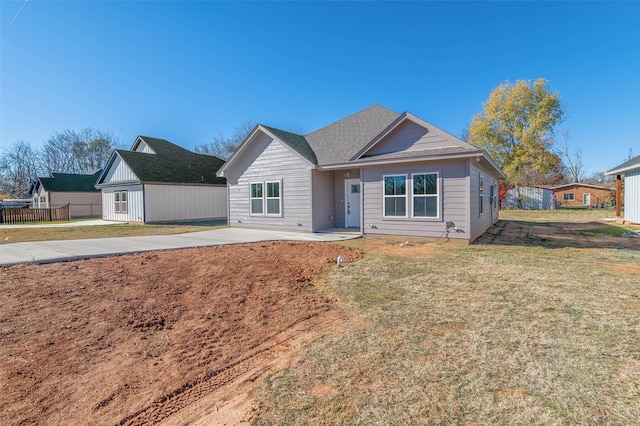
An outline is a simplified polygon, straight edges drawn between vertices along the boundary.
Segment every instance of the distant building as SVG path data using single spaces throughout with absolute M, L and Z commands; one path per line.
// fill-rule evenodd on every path
M 570 183 L 551 187 L 557 205 L 565 207 L 576 207 L 580 206 L 591 207 L 601 207 L 608 206 L 613 199 L 614 201 L 615 191 L 613 188 L 608 188 L 604 186 L 595 185 L 580 183 Z
M 32 185 L 30 189 L 30 195 L 32 202 L 32 208 L 44 208 L 59 207 L 65 204 L 69 204 L 69 214 L 71 218 L 101 216 L 102 214 L 102 200 L 100 190 L 95 188 L 96 181 L 102 170 L 100 169 L 84 174 L 52 173 L 50 177 L 39 177 Z
M 626 162 L 621 164 L 614 168 L 606 172 L 606 175 L 612 175 L 616 176 L 616 187 L 621 189 L 622 183 L 622 179 L 624 179 L 624 221 L 632 223 L 640 223 L 640 155 Z M 616 215 L 620 215 L 620 208 L 621 202 L 617 202 Z M 618 197 L 622 196 L 621 190 Z

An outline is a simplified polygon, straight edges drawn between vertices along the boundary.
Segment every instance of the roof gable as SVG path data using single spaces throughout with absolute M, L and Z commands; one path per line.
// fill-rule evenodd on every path
M 139 136 L 134 143 L 130 151 L 120 150 L 115 150 L 105 172 L 101 177 L 99 183 L 104 185 L 110 170 L 114 165 L 116 156 L 121 158 L 141 182 L 148 183 L 203 184 L 226 184 L 226 179 L 215 176 L 224 161 L 214 156 L 192 152 L 163 139 Z M 136 151 L 139 147 L 143 147 L 143 151 Z
M 461 140 L 429 123 L 409 113 L 405 112 L 398 117 L 392 124 L 352 158 L 352 160 L 383 155 L 397 157 L 402 157 L 404 153 L 408 156 L 414 156 L 417 152 L 427 156 L 431 150 L 435 156 L 439 153 L 454 153 L 477 152 L 478 148 Z

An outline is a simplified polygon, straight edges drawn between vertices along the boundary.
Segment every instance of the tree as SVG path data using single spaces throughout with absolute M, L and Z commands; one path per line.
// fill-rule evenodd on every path
M 518 186 L 526 183 L 531 170 L 544 175 L 559 167 L 561 160 L 559 156 L 551 152 L 554 141 L 554 128 L 563 121 L 564 109 L 561 104 L 559 94 L 550 90 L 547 80 L 539 78 L 532 83 L 528 80 L 518 80 L 514 85 L 508 81 L 499 85 L 491 92 L 487 101 L 483 103 L 483 111 L 474 116 L 469 127 L 469 142 L 487 151 L 500 165 L 510 184 Z
M 38 153 L 28 142 L 22 141 L 18 141 L 5 151 L 0 158 L 0 193 L 8 195 L 11 198 L 25 198 L 29 197 L 29 190 L 32 183 L 37 177 L 40 171 L 38 167 L 39 161 Z
M 118 143 L 113 134 L 95 129 L 87 128 L 80 131 L 65 130 L 56 133 L 47 140 L 42 148 L 41 155 L 42 169 L 49 173 L 84 173 L 104 167 L 114 149 L 116 148 Z
M 227 160 L 256 126 L 252 121 L 246 121 L 235 128 L 233 134 L 229 137 L 225 137 L 223 134 L 213 137 L 210 143 L 194 147 L 196 152 L 205 154 L 214 155 L 222 159 Z
M 580 183 L 584 178 L 584 165 L 582 161 L 582 155 L 581 150 L 575 151 L 573 155 L 570 152 L 568 141 L 569 137 L 569 131 L 568 129 L 563 132 L 563 141 L 559 143 L 560 154 L 566 159 L 566 169 L 570 176 L 573 182 Z

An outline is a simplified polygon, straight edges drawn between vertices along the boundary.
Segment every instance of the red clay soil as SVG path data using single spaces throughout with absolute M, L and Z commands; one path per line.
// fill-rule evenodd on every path
M 314 291 L 312 279 L 342 254 L 348 264 L 362 254 L 334 244 L 276 242 L 157 252 L 45 265 L 21 265 L 0 268 L 0 425 L 34 424 L 158 424 L 194 423 L 237 424 L 249 421 L 244 407 L 239 418 L 219 410 L 224 398 L 216 393 L 228 383 L 255 379 L 286 350 L 278 347 L 330 321 L 329 309 L 334 301 Z

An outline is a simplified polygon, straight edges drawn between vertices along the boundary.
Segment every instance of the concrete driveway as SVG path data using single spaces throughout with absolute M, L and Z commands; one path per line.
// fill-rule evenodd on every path
M 199 247 L 267 241 L 285 240 L 292 241 L 311 241 L 326 242 L 347 240 L 361 237 L 357 234 L 288 232 L 233 228 L 224 228 L 215 230 L 173 235 L 129 237 L 75 240 L 59 241 L 27 242 L 0 245 L 0 266 L 24 263 L 47 263 L 68 261 L 94 257 L 162 250 Z

